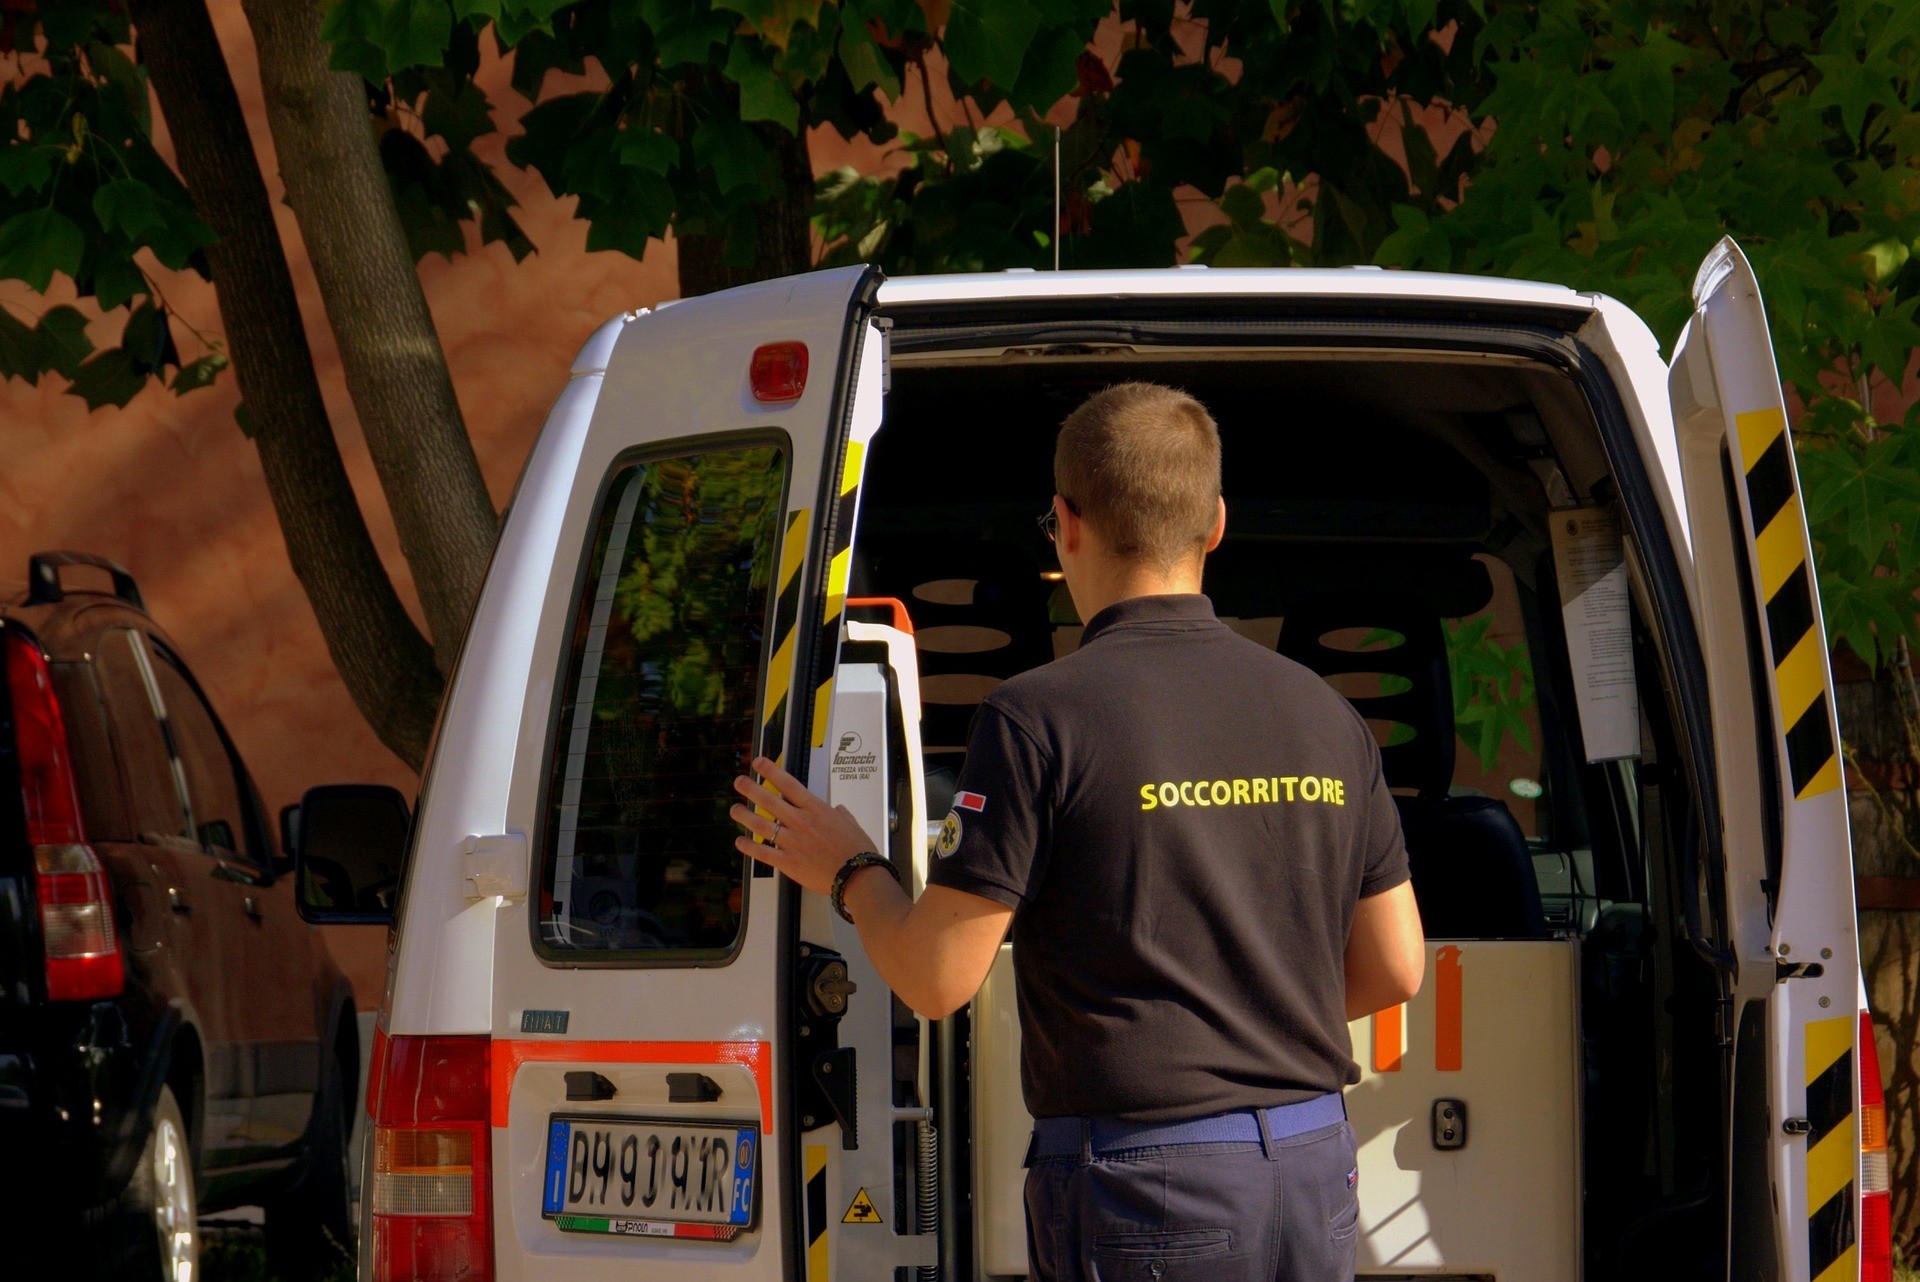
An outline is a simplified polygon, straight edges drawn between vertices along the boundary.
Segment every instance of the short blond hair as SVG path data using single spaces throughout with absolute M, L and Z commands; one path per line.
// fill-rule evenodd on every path
M 1088 398 L 1065 419 L 1055 444 L 1054 473 L 1056 492 L 1096 529 L 1117 557 L 1149 563 L 1163 573 L 1191 555 L 1203 554 L 1214 527 L 1221 490 L 1221 451 L 1217 425 L 1203 405 L 1184 391 L 1156 384 L 1131 382 L 1108 387 Z

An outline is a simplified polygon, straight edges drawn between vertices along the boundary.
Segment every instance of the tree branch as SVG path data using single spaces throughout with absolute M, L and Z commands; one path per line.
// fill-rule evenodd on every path
M 370 538 L 337 448 L 312 362 L 288 266 L 240 104 L 203 0 L 129 0 L 140 49 L 174 143 L 177 165 L 200 213 L 220 239 L 206 250 L 239 387 L 291 563 L 317 617 L 329 653 L 355 703 L 384 744 L 417 771 L 422 764 L 443 684 L 430 649 L 404 608 Z
M 346 380 L 421 600 L 440 669 L 447 672 L 463 636 L 497 533 L 497 518 L 486 490 L 379 154 L 363 80 L 330 70 L 321 28 L 324 0 L 248 0 L 242 5 L 255 36 L 268 115 L 287 196 L 299 223 L 338 346 Z

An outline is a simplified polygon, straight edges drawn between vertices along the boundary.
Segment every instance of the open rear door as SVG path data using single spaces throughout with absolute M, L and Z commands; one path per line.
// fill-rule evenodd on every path
M 1827 648 L 1783 397 L 1756 279 L 1740 248 L 1727 238 L 1705 259 L 1694 284 L 1695 313 L 1678 342 L 1669 380 L 1692 531 L 1698 609 L 1712 704 L 1730 933 L 1738 961 L 1730 1251 L 1773 1276 L 1808 1282 L 1856 1277 L 1859 1196 L 1856 1050 L 1858 964 L 1847 809 Z
M 520 565 L 511 529 L 493 573 L 539 581 L 540 621 L 531 656 L 469 654 L 466 661 L 531 668 L 516 765 L 500 828 L 424 808 L 427 827 L 506 836 L 468 838 L 469 898 L 492 912 L 491 1090 L 496 1270 L 501 1280 L 563 1275 L 575 1282 L 658 1276 L 715 1282 L 771 1282 L 803 1276 L 809 1254 L 789 996 L 799 969 L 797 895 L 787 881 L 755 871 L 733 848 L 731 781 L 755 750 L 820 775 L 844 598 L 855 457 L 878 421 L 883 337 L 870 319 L 878 272 L 858 267 L 780 280 L 687 301 L 627 320 L 599 349 L 604 379 L 584 429 L 555 415 L 521 485 L 515 516 L 552 523 L 547 563 Z M 492 648 L 487 606 L 513 597 L 504 587 L 484 600 L 471 645 Z M 462 736 L 465 719 L 452 707 L 442 736 Z

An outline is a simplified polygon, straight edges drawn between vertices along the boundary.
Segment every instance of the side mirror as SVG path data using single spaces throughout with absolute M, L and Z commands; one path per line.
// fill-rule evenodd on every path
M 391 924 L 398 896 L 409 838 L 410 820 L 408 805 L 398 790 L 383 785 L 351 784 L 316 787 L 306 791 L 292 819 L 282 811 L 283 836 L 292 830 L 297 906 L 303 919 L 312 924 Z

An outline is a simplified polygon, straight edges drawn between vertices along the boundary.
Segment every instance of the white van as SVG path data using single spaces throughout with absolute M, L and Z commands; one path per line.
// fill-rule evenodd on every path
M 1229 526 L 1205 586 L 1229 624 L 1321 671 L 1375 726 L 1401 807 L 1432 950 L 1425 991 L 1356 1025 L 1349 1110 L 1361 1137 L 1361 1276 L 1501 1279 L 1735 1278 L 1811 1282 L 1890 1276 L 1885 1124 L 1856 946 L 1848 824 L 1830 677 L 1786 418 L 1753 271 L 1727 241 L 1700 268 L 1695 313 L 1669 366 L 1644 323 L 1614 299 L 1541 284 L 1375 270 L 1019 273 L 890 280 L 870 268 L 817 271 L 612 319 L 587 342 L 524 470 L 443 712 L 402 872 L 389 841 L 394 800 L 314 792 L 304 828 L 337 858 L 302 882 L 310 920 L 394 922 L 370 1086 L 361 1276 L 376 1279 L 970 1282 L 1025 1275 L 1018 1030 L 1006 955 L 968 1011 L 931 1025 L 894 1000 L 828 905 L 736 854 L 729 781 L 758 750 L 860 815 L 919 887 L 975 704 L 1002 679 L 1073 649 L 1079 626 L 1036 518 L 1050 500 L 1053 428 L 1090 389 L 1136 377 L 1179 385 L 1209 405 L 1222 427 Z

